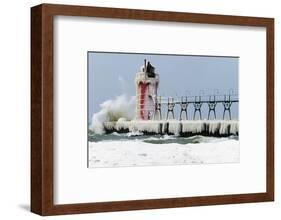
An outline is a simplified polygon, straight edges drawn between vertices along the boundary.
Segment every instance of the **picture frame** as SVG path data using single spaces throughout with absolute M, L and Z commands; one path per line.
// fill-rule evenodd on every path
M 78 6 L 46 4 L 42 4 L 31 8 L 31 212 L 44 216 L 49 215 L 76 214 L 117 211 L 151 209 L 197 206 L 242 203 L 274 201 L 274 19 L 270 18 L 248 17 L 224 15 L 199 14 L 195 13 L 144 10 Z M 218 195 L 210 195 L 182 197 L 164 197 L 149 199 L 95 202 L 89 201 L 83 203 L 55 204 L 54 200 L 55 192 L 54 188 L 55 176 L 54 163 L 56 155 L 54 149 L 54 126 L 55 122 L 54 111 L 56 105 L 54 87 L 55 82 L 54 71 L 55 38 L 54 29 L 54 18 L 58 16 L 87 17 L 118 19 L 126 19 L 132 22 L 137 21 L 156 21 L 170 24 L 175 22 L 197 24 L 226 25 L 234 27 L 261 27 L 265 28 L 266 34 L 266 105 L 266 148 L 266 163 L 265 167 L 266 171 L 265 180 L 266 188 L 265 192 L 246 193 Z

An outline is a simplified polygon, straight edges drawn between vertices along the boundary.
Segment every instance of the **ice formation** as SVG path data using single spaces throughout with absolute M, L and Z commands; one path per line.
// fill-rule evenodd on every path
M 123 119 L 113 123 L 104 123 L 105 130 L 109 132 L 109 133 L 114 132 L 121 132 L 119 133 L 128 132 L 135 132 L 137 131 L 145 133 L 162 134 L 171 134 L 181 136 L 189 136 L 197 134 L 202 134 L 210 136 L 219 136 L 238 135 L 239 131 L 239 122 L 236 120 L 204 120 L 192 121 L 186 120 L 182 121 L 176 120 L 159 121 L 155 120 L 132 120 L 130 121 Z

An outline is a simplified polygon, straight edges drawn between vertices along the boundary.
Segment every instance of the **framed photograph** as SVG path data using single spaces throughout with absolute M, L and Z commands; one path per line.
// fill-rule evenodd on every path
M 273 201 L 274 197 L 274 18 L 265 18 L 127 9 L 43 4 L 31 8 L 31 200 L 31 211 L 41 215 L 51 215 L 179 207 Z

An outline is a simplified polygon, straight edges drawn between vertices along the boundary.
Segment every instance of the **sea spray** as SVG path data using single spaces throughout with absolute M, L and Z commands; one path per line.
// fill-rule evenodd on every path
M 90 128 L 93 132 L 98 134 L 102 134 L 105 132 L 104 129 L 103 123 L 106 122 L 112 122 L 117 121 L 121 118 L 123 118 L 127 120 L 131 120 L 134 119 L 135 113 L 135 96 L 129 97 L 128 96 L 123 94 L 123 95 L 118 96 L 113 100 L 108 100 L 99 105 L 101 109 L 99 112 L 93 114 L 92 119 L 92 123 L 90 127 Z

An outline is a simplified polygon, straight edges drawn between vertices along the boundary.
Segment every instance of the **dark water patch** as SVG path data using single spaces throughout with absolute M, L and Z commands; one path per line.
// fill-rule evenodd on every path
M 91 142 L 113 141 L 141 141 L 146 143 L 155 144 L 171 144 L 175 143 L 184 145 L 187 144 L 207 143 L 217 141 L 227 140 L 228 139 L 239 140 L 239 137 L 234 135 L 227 137 L 213 137 L 198 135 L 196 135 L 188 137 L 177 136 L 171 135 L 148 135 L 140 133 L 127 133 L 121 134 L 117 133 L 107 134 L 96 134 L 90 131 L 88 134 L 88 141 Z
M 121 141 L 140 140 L 144 140 L 149 138 L 153 138 L 157 139 L 162 137 L 163 139 L 164 135 L 157 134 L 159 135 L 150 135 L 139 133 L 121 133 L 101 134 L 95 134 L 94 132 L 90 131 L 88 133 L 88 141 L 91 142 L 110 141 Z
M 196 143 L 200 143 L 200 139 L 202 139 L 198 136 L 195 136 L 193 137 L 186 138 L 182 137 L 178 137 L 170 139 L 163 138 L 153 139 L 144 140 L 142 141 L 146 143 L 157 144 L 170 144 L 174 143 L 183 144 Z
M 145 153 L 141 153 L 137 155 L 145 157 L 148 155 Z

